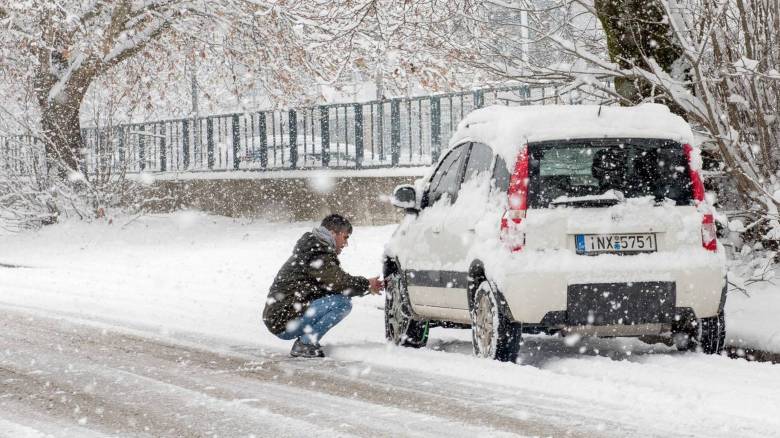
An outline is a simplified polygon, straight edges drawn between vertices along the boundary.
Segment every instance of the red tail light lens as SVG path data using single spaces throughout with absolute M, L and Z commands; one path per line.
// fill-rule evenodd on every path
M 689 174 L 692 186 L 693 197 L 697 204 L 697 205 L 705 200 L 705 192 L 703 183 L 698 170 L 698 167 L 694 161 L 694 156 L 693 154 L 694 150 L 692 146 L 686 143 L 683 147 L 689 166 Z
M 508 194 L 508 209 L 504 214 L 501 220 L 501 238 L 510 248 L 514 252 L 522 250 L 525 243 L 525 234 L 522 229 L 521 224 L 526 215 L 527 205 L 528 183 L 528 149 L 525 145 L 519 153 L 514 170 L 511 176 L 507 194 Z
M 705 205 L 705 189 L 700 175 L 698 170 L 699 166 L 694 161 L 694 148 L 690 145 L 686 143 L 683 147 L 689 166 L 689 174 L 691 181 L 693 199 L 700 210 L 705 210 L 702 220 L 702 226 L 701 230 L 702 236 L 702 247 L 709 251 L 717 252 L 717 230 L 713 214 L 709 212 L 709 208 Z
M 713 252 L 717 251 L 717 231 L 715 222 L 712 214 L 704 214 L 702 222 L 702 244 L 705 249 Z

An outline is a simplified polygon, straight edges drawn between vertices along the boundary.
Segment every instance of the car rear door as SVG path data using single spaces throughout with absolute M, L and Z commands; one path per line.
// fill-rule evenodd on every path
M 663 140 L 641 139 L 573 140 L 529 144 L 530 155 L 529 209 L 526 221 L 526 246 L 528 250 L 566 250 L 585 255 L 596 255 L 606 253 L 639 253 L 677 250 L 681 245 L 694 248 L 701 246 L 700 231 L 701 217 L 692 203 L 691 185 L 686 159 L 680 144 Z

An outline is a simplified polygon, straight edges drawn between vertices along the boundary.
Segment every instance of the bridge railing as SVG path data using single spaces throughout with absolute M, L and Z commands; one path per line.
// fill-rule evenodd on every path
M 583 103 L 578 92 L 560 94 L 558 87 L 517 85 L 425 96 L 389 99 L 369 102 L 332 104 L 285 110 L 273 110 L 215 115 L 205 117 L 164 120 L 107 127 L 81 129 L 85 152 L 84 167 L 89 173 L 122 170 L 128 172 L 184 172 L 329 168 L 350 169 L 429 165 L 437 161 L 460 120 L 473 109 L 497 103 L 511 105 L 558 103 Z M 0 141 L 0 163 L 4 151 Z

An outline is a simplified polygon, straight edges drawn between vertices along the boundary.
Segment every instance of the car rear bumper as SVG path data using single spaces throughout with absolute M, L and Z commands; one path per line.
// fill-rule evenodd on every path
M 524 323 L 543 324 L 546 315 L 551 312 L 563 312 L 565 322 L 557 321 L 558 325 L 574 326 L 595 325 L 627 326 L 649 324 L 670 324 L 681 308 L 691 309 L 697 318 L 715 316 L 723 307 L 725 279 L 725 268 L 720 255 L 698 251 L 691 254 L 645 254 L 633 256 L 619 256 L 613 255 L 594 257 L 559 254 L 555 257 L 527 257 L 514 257 L 498 271 L 504 273 L 494 279 L 506 300 L 513 319 Z M 592 320 L 587 320 L 588 312 L 593 314 Z

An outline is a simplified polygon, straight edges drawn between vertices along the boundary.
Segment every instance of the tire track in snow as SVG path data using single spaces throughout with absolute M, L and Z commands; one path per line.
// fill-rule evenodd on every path
M 5 311 L 0 315 L 0 338 L 5 349 L 0 353 L 1 413 L 20 405 L 48 415 L 54 423 L 69 419 L 74 426 L 93 428 L 102 433 L 148 434 L 152 436 L 267 435 L 304 436 L 427 436 L 441 435 L 470 437 L 476 435 L 504 436 L 541 435 L 568 436 L 594 436 L 593 430 L 585 434 L 543 418 L 524 419 L 502 413 L 492 406 L 464 398 L 463 394 L 430 393 L 372 380 L 372 376 L 355 376 L 336 361 L 303 362 L 272 357 L 247 360 L 246 356 L 226 355 L 98 329 L 65 321 Z

